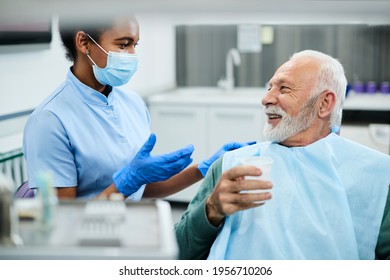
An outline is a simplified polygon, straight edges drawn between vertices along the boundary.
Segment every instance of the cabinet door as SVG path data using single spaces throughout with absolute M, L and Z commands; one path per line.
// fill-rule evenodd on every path
M 260 106 L 256 107 L 234 106 L 236 107 L 210 107 L 210 111 L 209 113 L 210 119 L 208 127 L 209 153 L 216 151 L 223 144 L 230 141 L 237 141 L 241 142 L 248 141 L 260 141 L 263 139 L 262 132 L 265 120 L 263 110 Z
M 188 144 L 192 144 L 195 146 L 195 150 L 193 154 L 194 162 L 197 162 L 203 159 L 206 154 L 206 133 L 204 125 L 206 122 L 206 113 L 204 107 L 192 106 L 180 106 L 158 105 L 150 105 L 151 123 L 151 128 L 157 137 L 156 145 L 153 151 L 156 154 L 167 153 L 183 147 Z
M 151 104 L 149 108 L 151 116 L 152 131 L 156 133 L 157 139 L 156 145 L 153 151 L 154 154 L 158 154 L 167 153 L 183 147 L 188 144 L 192 144 L 195 146 L 195 150 L 193 154 L 194 163 L 197 163 L 205 158 L 207 154 L 206 151 L 206 130 L 205 126 L 206 120 L 206 109 L 201 106 L 182 106 L 155 105 Z M 187 188 L 182 191 L 168 197 L 167 199 L 173 201 L 189 202 L 195 195 L 199 187 L 200 182 Z
M 390 154 L 390 125 L 384 124 L 371 124 L 367 125 L 342 125 L 340 131 L 340 135 L 346 138 L 350 139 L 359 143 L 366 146 L 386 154 Z

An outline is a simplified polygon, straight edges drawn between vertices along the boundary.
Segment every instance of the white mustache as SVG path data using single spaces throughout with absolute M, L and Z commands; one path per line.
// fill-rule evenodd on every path
M 266 115 L 267 114 L 274 114 L 282 116 L 282 118 L 288 115 L 287 114 L 282 108 L 281 108 L 277 106 L 269 106 L 267 107 L 266 107 L 264 111 Z

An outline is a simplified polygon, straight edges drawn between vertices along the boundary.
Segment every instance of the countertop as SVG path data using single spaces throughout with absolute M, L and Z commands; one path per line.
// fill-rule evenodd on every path
M 172 105 L 179 104 L 184 106 L 187 105 L 202 105 L 206 106 L 211 105 L 216 106 L 221 105 L 225 106 L 228 105 L 235 106 L 239 105 L 252 106 L 256 107 L 261 105 L 261 99 L 266 93 L 266 88 L 237 88 L 232 91 L 228 92 L 216 87 L 190 87 L 186 88 L 179 88 L 154 94 L 147 98 L 147 104 Z
M 344 106 L 344 110 L 357 110 L 380 111 L 390 111 L 390 94 L 374 93 L 376 94 L 362 93 L 355 93 L 352 91 L 346 98 Z
M 147 102 L 149 104 L 172 105 L 176 104 L 187 105 L 211 105 L 215 106 L 222 105 L 232 105 L 261 106 L 261 100 L 268 90 L 265 88 L 236 88 L 232 91 L 228 92 L 216 87 L 183 87 L 155 94 L 148 97 Z M 358 94 L 351 91 L 345 100 L 344 110 L 356 110 L 379 111 L 390 111 L 390 94 L 377 93 L 373 94 L 364 93 Z

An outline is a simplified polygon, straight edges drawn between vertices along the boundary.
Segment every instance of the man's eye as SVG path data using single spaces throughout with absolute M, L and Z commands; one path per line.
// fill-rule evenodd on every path
M 284 93 L 291 91 L 291 89 L 289 87 L 285 86 L 281 86 L 280 90 L 283 94 Z

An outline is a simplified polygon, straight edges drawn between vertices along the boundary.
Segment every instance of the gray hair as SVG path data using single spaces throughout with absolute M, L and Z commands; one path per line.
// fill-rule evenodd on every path
M 331 113 L 330 120 L 330 126 L 340 126 L 342 118 L 342 111 L 346 94 L 347 82 L 343 66 L 338 60 L 328 55 L 318 51 L 310 50 L 305 50 L 300 52 L 295 53 L 291 56 L 290 60 L 294 58 L 301 57 L 312 57 L 317 59 L 321 61 L 320 68 L 318 74 L 311 96 L 316 97 L 326 90 L 330 90 L 336 94 L 336 102 L 334 107 Z

